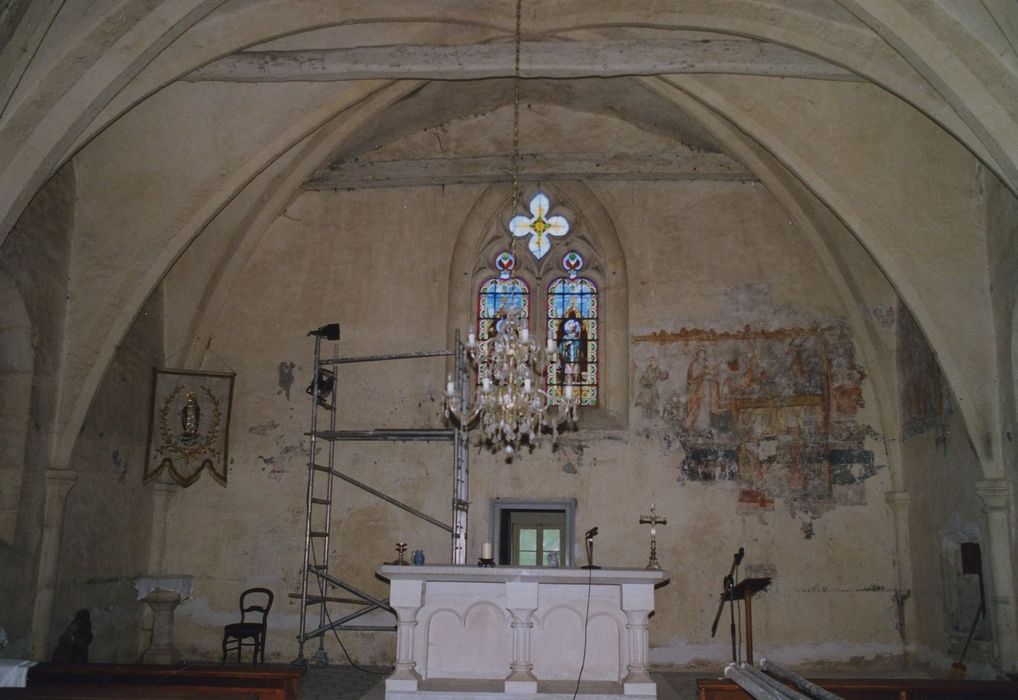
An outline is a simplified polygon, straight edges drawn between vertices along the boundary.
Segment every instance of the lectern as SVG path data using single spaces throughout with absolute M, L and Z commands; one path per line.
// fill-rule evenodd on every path
M 760 578 L 748 578 L 744 579 L 733 587 L 730 593 L 726 591 L 722 593 L 722 601 L 733 600 L 731 601 L 744 600 L 746 636 L 746 649 L 747 663 L 753 666 L 752 605 L 751 601 L 754 594 L 765 589 L 770 584 L 772 579 L 767 577 Z

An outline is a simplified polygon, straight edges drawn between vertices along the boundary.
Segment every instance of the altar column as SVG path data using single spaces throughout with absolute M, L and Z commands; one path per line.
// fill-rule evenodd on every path
M 509 675 L 505 678 L 504 693 L 537 694 L 537 679 L 532 671 L 533 667 L 530 650 L 532 623 L 531 618 L 538 606 L 538 584 L 534 582 L 506 582 L 506 608 L 512 616 L 513 646 L 513 656 Z
M 656 684 L 649 674 L 648 652 L 649 648 L 649 615 L 654 609 L 654 586 L 650 584 L 622 584 L 622 609 L 628 620 L 626 627 L 628 632 L 628 673 L 622 680 L 625 695 L 643 695 L 656 696 Z
M 417 623 L 416 617 L 423 603 L 424 583 L 421 579 L 395 579 L 390 582 L 390 605 L 397 613 L 397 644 L 395 670 L 385 681 L 386 691 L 417 691 L 421 677 L 417 671 L 414 647 L 414 634 Z

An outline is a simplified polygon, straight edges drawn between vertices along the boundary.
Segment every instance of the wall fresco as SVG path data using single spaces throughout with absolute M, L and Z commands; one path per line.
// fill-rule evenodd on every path
M 937 430 L 937 442 L 941 442 L 945 430 L 943 390 L 943 380 L 939 365 L 921 330 L 911 313 L 902 304 L 898 310 L 898 333 L 897 358 L 902 390 L 901 399 L 903 439 L 933 430 Z
M 770 509 L 780 497 L 794 513 L 815 517 L 843 501 L 834 496 L 835 487 L 856 487 L 878 471 L 872 452 L 864 447 L 873 430 L 857 422 L 858 411 L 864 406 L 862 384 L 866 374 L 855 361 L 853 344 L 847 327 L 834 325 L 767 330 L 718 331 L 707 329 L 685 329 L 633 337 L 636 358 L 645 357 L 636 373 L 640 385 L 636 401 L 644 417 L 658 417 L 665 423 L 668 439 L 683 452 L 679 467 L 681 480 L 738 482 L 740 506 Z

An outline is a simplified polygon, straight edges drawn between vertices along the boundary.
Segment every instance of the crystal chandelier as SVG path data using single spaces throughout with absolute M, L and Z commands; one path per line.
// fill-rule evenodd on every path
M 523 443 L 535 448 L 549 432 L 555 445 L 561 424 L 576 421 L 579 403 L 579 393 L 570 382 L 564 384 L 560 395 L 551 395 L 544 387 L 547 377 L 547 368 L 558 365 L 560 355 L 554 339 L 550 335 L 544 348 L 532 339 L 521 307 L 508 302 L 499 310 L 492 337 L 479 341 L 471 330 L 465 348 L 471 368 L 474 399 L 470 401 L 468 388 L 458 390 L 457 382 L 449 375 L 446 391 L 446 415 L 465 428 L 479 422 L 485 443 L 496 451 L 502 449 L 510 459 Z M 519 105 L 521 22 L 521 0 L 517 0 L 516 18 L 513 108 L 512 203 L 514 213 L 519 210 Z M 510 253 L 514 260 L 515 238 L 510 231 Z

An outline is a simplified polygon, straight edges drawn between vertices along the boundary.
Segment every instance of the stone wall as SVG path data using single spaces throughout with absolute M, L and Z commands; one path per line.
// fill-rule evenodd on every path
M 68 496 L 60 560 L 60 576 L 53 621 L 55 634 L 61 633 L 79 608 L 89 609 L 94 638 L 89 651 L 90 661 L 137 662 L 140 650 L 139 625 L 145 612 L 133 584 L 139 576 L 155 572 L 147 570 L 152 529 L 153 487 L 143 485 L 142 476 L 151 403 L 152 369 L 162 364 L 162 301 L 158 293 L 145 305 L 106 374 L 76 444 L 73 460 L 79 471 L 78 483 Z
M 855 659 L 877 666 L 897 663 L 903 650 L 895 625 L 894 525 L 883 497 L 890 480 L 865 365 L 844 322 L 847 314 L 819 266 L 763 188 L 749 183 L 608 184 L 595 190 L 618 230 L 629 278 L 629 425 L 616 430 L 583 430 L 565 436 L 559 449 L 520 454 L 509 464 L 502 456 L 471 448 L 470 560 L 489 538 L 491 498 L 577 498 L 577 531 L 599 525 L 598 558 L 603 565 L 643 567 L 648 557 L 647 530 L 636 522 L 652 503 L 670 520 L 659 535 L 659 557 L 673 578 L 661 591 L 651 637 L 654 663 L 714 666 L 729 655 L 725 634 L 711 639 L 710 628 L 721 583 L 737 547 L 746 546 L 743 574 L 772 576 L 775 582 L 754 608 L 756 643 L 792 664 L 829 665 Z M 303 193 L 288 207 L 251 257 L 219 322 L 207 368 L 226 362 L 238 372 L 233 415 L 230 482 L 226 489 L 205 478 L 173 500 L 169 518 L 168 567 L 199 576 L 199 596 L 178 610 L 179 636 L 185 656 L 215 656 L 219 626 L 235 618 L 236 593 L 247 585 L 267 585 L 278 593 L 268 654 L 280 661 L 296 656 L 297 605 L 285 596 L 299 591 L 306 479 L 309 365 L 313 346 L 306 332 L 332 320 L 343 324 L 342 356 L 446 348 L 448 258 L 461 222 L 478 193 L 474 186 Z M 447 534 L 343 483 L 337 483 L 332 566 L 354 585 L 383 597 L 388 587 L 372 575 L 376 565 L 394 558 L 394 542 L 406 541 L 436 563 L 450 560 Z M 337 422 L 340 428 L 441 426 L 445 363 L 439 359 L 342 367 Z M 448 519 L 452 458 L 448 446 L 340 443 L 336 463 L 343 471 L 440 519 Z M 702 348 L 716 376 L 722 371 L 754 376 L 757 384 L 725 399 L 742 417 L 715 415 L 715 423 L 691 421 L 691 366 Z M 344 642 L 359 663 L 391 660 L 393 641 L 382 634 L 343 635 Z M 734 467 L 715 479 L 692 465 L 703 456 L 703 441 L 727 445 Z M 741 422 L 754 418 L 768 432 L 740 442 Z M 191 534 L 206 533 L 199 548 Z
M 50 464 L 53 432 L 51 421 L 55 410 L 64 339 L 64 319 L 71 240 L 75 224 L 76 181 L 74 169 L 68 165 L 38 192 L 0 251 L 4 275 L 11 282 L 5 315 L 9 320 L 21 314 L 32 324 L 29 330 L 16 323 L 3 329 L 3 342 L 7 370 L 1 378 L 4 401 L 2 432 L 5 440 L 4 463 L 0 468 L 5 495 L 0 502 L 18 504 L 16 512 L 5 511 L 6 541 L 0 543 L 0 599 L 4 600 L 1 622 L 12 642 L 7 654 L 26 656 L 36 582 L 38 549 L 42 534 L 45 469 L 59 465 Z

